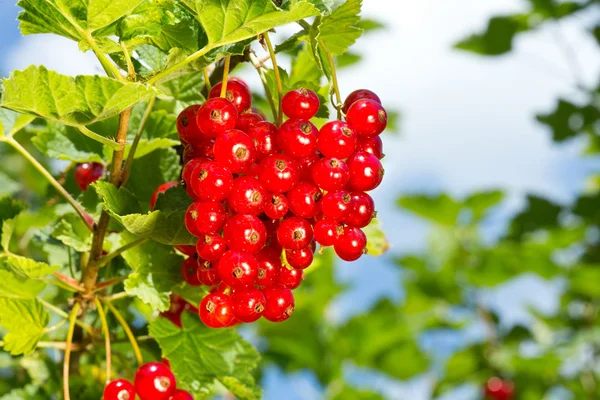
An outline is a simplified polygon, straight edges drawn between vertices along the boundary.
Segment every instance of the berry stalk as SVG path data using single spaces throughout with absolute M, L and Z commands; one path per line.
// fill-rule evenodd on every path
M 116 318 L 123 328 L 131 344 L 137 361 L 139 365 L 143 365 L 143 359 L 139 345 L 134 335 L 126 321 L 121 314 L 113 305 L 110 301 L 105 301 L 106 305 Z
M 278 95 L 278 107 L 277 122 L 277 126 L 280 126 L 283 120 L 282 106 L 281 105 L 283 94 L 283 90 L 281 78 L 279 69 L 274 49 L 271 41 L 269 37 L 268 32 L 264 32 L 263 36 L 269 52 L 273 67 L 274 71 L 274 75 L 276 80 Z
M 112 369 L 111 366 L 111 351 L 110 334 L 105 312 L 101 303 L 98 297 L 95 297 L 94 301 L 97 308 L 98 314 L 100 319 L 103 332 L 105 339 L 106 365 L 106 380 L 110 382 Z
M 63 391 L 65 400 L 70 400 L 69 383 L 70 358 L 71 352 L 71 348 L 77 315 L 80 309 L 80 303 L 76 302 L 73 307 L 73 308 L 69 317 L 69 326 L 66 339 L 66 345 L 63 363 Z

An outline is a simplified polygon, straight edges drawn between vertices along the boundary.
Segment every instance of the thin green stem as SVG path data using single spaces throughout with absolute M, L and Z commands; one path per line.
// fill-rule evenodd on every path
M 339 87 L 336 68 L 334 59 L 332 54 L 329 50 L 325 44 L 323 40 L 319 40 L 319 44 L 320 46 L 327 56 L 331 71 L 332 82 L 333 88 L 336 98 L 336 104 L 333 104 L 337 111 L 337 118 L 340 119 L 342 118 L 342 109 L 343 105 Z
M 210 77 L 207 68 L 203 68 L 204 83 L 206 88 L 209 93 L 212 88 L 212 84 L 211 86 Z
M 46 308 L 52 311 L 58 315 L 64 318 L 69 318 L 69 315 L 64 311 L 48 302 L 43 299 L 38 297 L 37 300 Z M 85 323 L 77 319 L 75 323 L 91 335 L 94 337 L 95 333 L 92 327 Z
M 281 125 L 283 118 L 281 103 L 283 95 L 283 90 L 281 78 L 279 68 L 277 63 L 276 56 L 272 43 L 269 37 L 268 32 L 264 32 L 263 34 L 270 56 L 273 67 L 277 88 L 278 93 L 278 103 L 277 126 Z
M 67 319 L 63 319 L 63 320 L 56 324 L 48 328 L 45 328 L 44 331 L 45 334 L 52 332 L 58 329 L 67 322 Z
M 98 46 L 93 37 L 89 32 L 85 32 L 85 36 L 86 40 L 92 49 L 106 73 L 116 79 L 123 82 L 126 81 L 125 77 L 121 74 L 117 67 L 110 61 Z
M 148 238 L 139 238 L 121 247 L 100 259 L 98 263 L 99 267 L 102 267 L 109 263 L 112 260 L 126 251 L 144 243 L 148 241 Z
M 192 62 L 205 55 L 214 48 L 214 44 L 213 46 L 207 46 L 194 53 L 182 60 L 176 63 L 157 74 L 148 79 L 145 83 L 153 85 L 160 81 L 164 78 L 178 69 Z
M 63 363 L 63 391 L 65 400 L 70 400 L 69 385 L 69 376 L 70 360 L 71 348 L 77 315 L 80 309 L 80 303 L 76 302 L 74 305 L 69 317 L 69 328 L 67 334 L 66 341 L 66 345 Z
M 230 71 L 231 59 L 231 55 L 230 57 L 229 55 L 225 57 L 223 73 L 222 84 L 220 95 L 220 97 L 225 98 L 226 96 L 227 91 L 228 77 Z
M 154 95 L 149 101 L 143 116 L 140 122 L 136 135 L 129 151 L 128 157 L 122 171 L 121 185 L 125 185 L 130 175 L 131 169 L 135 158 L 135 154 L 143 133 L 146 124 L 149 118 L 153 108 L 155 101 Z
M 101 303 L 98 297 L 95 297 L 94 299 L 101 322 L 103 332 L 105 339 L 106 363 L 106 380 L 108 383 L 111 379 L 111 351 L 110 334 L 107 321 L 105 312 Z
M 274 120 L 278 119 L 277 118 L 277 109 L 273 99 L 273 97 L 266 78 L 263 67 L 262 68 L 262 63 L 253 52 L 250 52 L 249 58 L 258 73 L 264 88 L 266 96 L 270 106 L 273 116 Z
M 122 43 L 121 44 L 121 45 L 128 69 L 128 77 L 133 80 L 135 80 L 135 76 L 136 74 L 134 66 L 132 62 L 131 57 L 128 50 L 126 45 Z
M 103 301 L 113 302 L 114 301 L 129 297 L 130 295 L 126 292 L 121 292 L 119 293 L 118 293 L 103 297 Z
M 98 134 L 90 130 L 86 127 L 82 125 L 77 125 L 77 129 L 86 136 L 107 146 L 112 149 L 117 151 L 122 149 L 123 145 L 105 137 Z
M 143 361 L 142 355 L 139 346 L 135 337 L 129 326 L 123 317 L 118 310 L 114 307 L 110 301 L 105 301 L 105 303 L 110 310 L 116 318 L 123 328 L 131 344 L 137 361 L 139 365 L 142 365 Z
M 69 269 L 70 275 L 71 273 L 71 278 L 73 278 L 75 277 L 73 265 L 72 260 L 71 248 L 69 247 L 67 247 L 68 257 Z
M 11 137 L 5 137 L 7 138 L 1 139 L 10 145 L 33 165 L 36 170 L 45 177 L 52 186 L 69 202 L 85 223 L 89 230 L 93 230 L 93 219 L 87 214 L 83 208 L 52 175 L 50 172 L 45 169 L 43 165 L 38 162 L 30 153 L 15 140 Z

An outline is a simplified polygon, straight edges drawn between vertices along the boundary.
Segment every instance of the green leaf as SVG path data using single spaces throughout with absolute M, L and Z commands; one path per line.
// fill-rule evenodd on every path
M 9 220 L 14 218 L 22 212 L 25 208 L 24 204 L 16 200 L 9 196 L 0 198 L 0 227 L 5 220 Z
M 49 157 L 61 160 L 66 160 L 80 163 L 85 162 L 103 162 L 103 148 L 102 144 L 83 135 L 76 128 L 67 126 L 53 121 L 48 121 L 47 129 L 40 132 L 31 140 L 39 151 Z
M 552 137 L 555 142 L 562 142 L 587 132 L 592 136 L 596 136 L 593 125 L 600 119 L 600 111 L 592 104 L 581 106 L 576 105 L 564 99 L 559 99 L 558 103 L 554 111 L 547 114 L 537 114 L 536 119 L 540 122 L 552 130 Z
M 180 144 L 176 128 L 176 116 L 168 113 L 164 110 L 159 110 L 151 113 L 147 120 L 134 157 L 138 159 L 147 155 L 158 149 L 167 149 Z M 128 138 L 129 143 L 133 142 L 135 135 L 138 130 L 140 122 L 146 109 L 147 104 L 140 104 L 140 106 L 134 108 L 131 116 L 129 129 L 130 135 Z M 131 148 L 131 144 L 127 144 L 125 151 L 125 157 L 127 157 Z
M 33 299 L 20 299 L 0 298 L 0 325 L 5 328 L 8 332 L 3 338 L 4 344 L 4 349 L 12 355 L 29 354 L 33 352 L 38 342 L 43 334 L 43 331 L 49 321 L 49 314 L 37 300 Z
M 479 192 L 471 195 L 464 200 L 463 205 L 472 212 L 473 219 L 476 221 L 480 221 L 486 217 L 490 209 L 499 204 L 504 198 L 503 192 L 499 191 L 488 191 L 484 192 Z
M 574 268 L 569 277 L 569 282 L 571 290 L 575 293 L 586 297 L 592 299 L 598 298 L 600 295 L 600 288 L 598 284 L 600 277 L 600 271 L 595 265 L 591 265 L 587 266 L 578 266 Z
M 355 389 L 345 384 L 341 387 L 336 387 L 328 394 L 327 399 L 332 400 L 344 400 L 348 399 L 357 400 L 384 400 L 383 396 L 377 393 L 367 390 Z
M 16 274 L 6 269 L 0 264 L 0 298 L 23 299 L 33 299 L 45 288 L 46 284 L 39 280 L 31 279 Z
M 139 158 L 134 162 L 131 170 L 130 177 L 125 187 L 135 194 L 142 201 L 148 205 L 151 197 L 157 187 L 166 182 L 179 181 L 181 169 L 180 158 L 174 149 L 168 148 L 152 152 Z
M 527 208 L 518 214 L 511 223 L 509 238 L 516 239 L 520 239 L 526 233 L 533 232 L 537 230 L 551 228 L 558 226 L 558 220 L 562 207 L 546 199 L 533 195 L 527 195 Z
M 381 256 L 390 249 L 390 245 L 382 228 L 382 224 L 380 220 L 375 217 L 368 226 L 363 229 L 363 231 L 367 237 L 367 254 L 371 256 Z
M 403 196 L 398 199 L 398 205 L 403 208 L 419 216 L 441 225 L 454 226 L 457 222 L 462 206 L 458 201 L 446 194 L 440 194 L 438 195 L 425 195 Z
M 8 254 L 4 260 L 6 265 L 13 271 L 22 275 L 33 278 L 43 277 L 50 274 L 56 270 L 59 266 L 51 266 L 43 262 L 39 262 L 29 258 L 12 254 Z
M 348 0 L 329 15 L 320 19 L 315 20 L 315 23 L 320 22 L 318 30 L 311 30 L 311 34 L 317 35 L 320 43 L 325 45 L 332 55 L 343 55 L 356 41 L 362 34 L 362 30 L 359 26 L 362 0 Z
M 72 248 L 79 252 L 85 252 L 89 251 L 92 241 L 92 233 L 78 214 L 68 214 L 63 216 L 54 228 L 51 236 L 60 241 L 68 247 Z
M 149 331 L 158 343 L 162 351 L 163 356 L 171 361 L 171 367 L 179 383 L 184 388 L 198 394 L 207 394 L 209 387 L 219 382 L 240 399 L 257 399 L 261 397 L 260 390 L 254 381 L 252 373 L 257 366 L 260 357 L 258 352 L 233 329 L 212 329 L 206 326 L 195 316 L 185 312 L 182 316 L 182 330 L 165 319 L 158 318 L 150 324 Z
M 16 112 L 9 110 L 0 108 L 0 127 L 1 129 L 3 125 L 5 132 L 0 129 L 0 137 L 6 134 L 6 136 L 12 136 L 32 122 L 36 117 L 20 114 Z
M 0 170 L 0 197 L 13 194 L 17 192 L 21 189 L 20 184 L 14 180 L 6 174 Z
M 137 296 L 145 303 L 151 306 L 153 310 L 162 311 L 168 310 L 170 305 L 170 294 L 173 287 L 181 281 L 181 266 L 184 258 L 175 254 L 172 247 L 149 241 L 124 252 L 122 256 L 133 270 L 124 284 L 127 293 Z M 136 239 L 132 234 L 122 234 L 122 244 L 124 245 Z
M 74 78 L 51 71 L 42 66 L 31 66 L 24 70 L 12 72 L 9 79 L 4 80 L 4 90 L 0 106 L 19 112 L 77 127 L 85 125 L 114 116 L 135 104 L 158 94 L 157 89 L 137 83 L 124 83 L 111 78 L 96 76 L 78 76 Z
M 480 34 L 475 34 L 457 43 L 455 48 L 472 52 L 483 55 L 495 56 L 507 53 L 512 49 L 512 42 L 517 33 L 525 31 L 529 28 L 527 15 L 510 15 L 506 16 L 499 16 L 491 18 L 485 31 Z

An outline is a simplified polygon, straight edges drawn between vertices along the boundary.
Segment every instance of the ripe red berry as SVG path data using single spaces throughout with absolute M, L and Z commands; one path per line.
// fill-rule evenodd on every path
M 218 136 L 215 141 L 214 148 L 214 156 L 216 161 L 227 168 L 233 173 L 239 173 L 247 171 L 255 161 L 257 155 L 254 142 L 248 135 L 238 129 L 233 129 Z
M 75 169 L 74 176 L 75 181 L 78 186 L 82 191 L 86 191 L 89 185 L 101 178 L 103 174 L 104 168 L 102 164 L 94 162 L 86 162 L 78 164 Z
M 265 226 L 256 216 L 237 214 L 227 221 L 223 230 L 223 236 L 227 244 L 229 249 L 254 254 L 261 250 L 265 245 L 267 237 L 267 232 Z
M 356 145 L 356 152 L 360 152 L 364 151 L 374 155 L 376 157 L 381 160 L 385 156 L 383 152 L 383 146 L 382 141 L 380 136 L 376 136 L 371 138 L 359 140 Z
M 218 263 L 218 271 L 223 282 L 235 290 L 241 288 L 249 287 L 253 285 L 258 275 L 258 265 L 254 256 L 251 253 L 228 250 L 221 258 Z
M 369 153 L 363 152 L 353 154 L 347 161 L 347 166 L 350 173 L 348 184 L 348 188 L 354 191 L 369 191 L 378 187 L 383 179 L 384 173 L 384 169 L 378 158 Z
M 263 315 L 267 320 L 274 322 L 281 322 L 286 320 L 293 314 L 295 303 L 293 294 L 291 290 L 278 286 L 271 286 L 273 287 L 268 287 L 262 290 L 266 303 Z
M 250 129 L 256 124 L 264 120 L 264 118 L 258 114 L 253 112 L 248 111 L 239 115 L 236 127 L 234 128 L 249 134 Z
M 108 383 L 105 388 L 103 394 L 103 400 L 135 400 L 135 391 L 133 385 L 128 381 L 124 379 L 116 379 Z
M 174 246 L 178 251 L 188 256 L 192 256 L 196 255 L 196 246 L 190 245 L 178 245 Z
M 308 268 L 312 264 L 314 257 L 314 253 L 310 246 L 303 249 L 297 250 L 285 250 L 286 257 L 287 263 L 291 266 L 296 270 L 302 270 Z
M 213 98 L 206 101 L 197 112 L 196 119 L 199 128 L 205 138 L 214 138 L 232 129 L 236 126 L 238 113 L 234 105 L 228 100 L 224 98 Z
M 156 362 L 150 362 L 139 367 L 136 373 L 134 383 L 135 391 L 141 400 L 168 400 L 172 394 L 176 391 L 176 383 L 175 378 L 169 367 L 162 363 Z
M 280 252 L 268 247 L 264 247 L 260 252 L 256 254 L 256 259 L 258 267 L 258 276 L 255 283 L 258 287 L 262 288 L 272 286 L 277 282 L 280 270 L 282 267 L 280 256 Z
M 175 392 L 170 398 L 169 400 L 194 400 L 193 396 L 188 392 L 184 390 L 180 389 L 179 389 L 175 391 Z
M 344 161 L 334 158 L 324 158 L 312 165 L 312 180 L 322 189 L 328 191 L 339 190 L 344 188 L 350 179 L 350 172 L 348 167 Z
M 289 209 L 288 198 L 287 200 L 286 196 L 280 193 L 268 195 L 264 206 L 264 211 L 265 215 L 271 219 L 279 219 L 284 217 L 287 213 Z
M 233 183 L 232 190 L 228 198 L 228 205 L 237 213 L 242 214 L 257 215 L 263 212 L 268 196 L 266 191 L 261 183 L 256 178 L 245 176 L 234 179 Z
M 348 261 L 354 261 L 361 257 L 365 253 L 367 241 L 365 234 L 359 228 L 349 227 L 345 227 L 342 235 L 340 235 L 334 246 L 335 253 L 343 260 Z
M 287 196 L 289 203 L 289 209 L 295 216 L 306 218 L 311 218 L 317 215 L 320 210 L 320 202 L 322 197 L 322 193 L 318 186 L 309 182 L 300 182 L 297 186 L 288 192 Z
M 162 193 L 166 192 L 169 188 L 174 187 L 178 185 L 178 182 L 166 182 L 158 187 L 153 194 L 150 200 L 150 210 L 154 210 L 154 209 L 158 196 Z
M 267 156 L 275 153 L 279 151 L 279 149 L 276 142 L 277 128 L 274 124 L 266 121 L 254 123 L 249 129 L 247 133 L 254 141 L 258 159 L 261 159 Z
M 344 190 L 339 191 L 335 191 L 329 192 L 323 196 L 321 203 L 321 209 L 323 216 L 329 219 L 340 222 L 350 215 L 351 209 L 351 197 L 350 193 Z
M 372 100 L 381 105 L 381 99 L 373 92 L 369 90 L 365 89 L 356 90 L 349 95 L 348 96 L 345 101 L 342 110 L 346 115 L 350 106 L 359 100 L 366 99 Z
M 282 154 L 276 154 L 265 157 L 261 162 L 259 166 L 259 180 L 265 187 L 269 191 L 273 193 L 285 193 L 292 189 L 299 181 L 299 171 L 297 162 L 290 157 Z
M 199 286 L 202 284 L 198 278 L 198 273 L 197 275 L 198 267 L 198 261 L 196 257 L 192 256 L 192 257 L 187 258 L 183 261 L 182 266 L 182 276 L 185 282 L 192 286 Z
M 345 218 L 343 222 L 350 226 L 361 228 L 367 227 L 375 215 L 375 205 L 373 199 L 367 194 L 363 192 L 351 192 L 351 213 Z
M 265 298 L 260 290 L 253 288 L 248 288 L 246 289 L 242 289 L 236 290 L 232 296 L 233 306 L 235 315 L 238 320 L 245 323 L 250 323 L 259 319 L 262 315 L 265 309 Z
M 357 136 L 347 123 L 342 121 L 332 121 L 327 123 L 320 129 L 318 138 L 317 147 L 319 151 L 326 157 L 332 157 L 342 159 L 349 157 L 355 150 L 357 140 Z
M 337 222 L 333 220 L 323 219 L 316 222 L 314 226 L 314 236 L 317 242 L 323 246 L 333 246 L 336 242 L 341 234 L 343 234 L 343 227 Z
M 201 106 L 199 105 L 191 105 L 184 109 L 178 116 L 176 125 L 179 137 L 182 143 L 195 146 L 201 143 L 205 138 L 198 125 L 197 120 L 197 113 Z
M 319 99 L 315 92 L 308 89 L 301 88 L 301 89 L 292 90 L 284 95 L 282 99 L 282 111 L 287 117 L 295 119 L 310 119 L 316 115 L 319 109 L 320 105 Z
M 202 200 L 220 201 L 226 198 L 231 192 L 233 181 L 232 173 L 226 168 L 213 161 L 214 162 L 204 162 L 194 168 L 190 176 L 190 184 L 194 193 Z
M 278 280 L 278 284 L 287 289 L 293 290 L 299 287 L 304 279 L 304 274 L 303 270 L 299 269 L 290 269 L 286 267 L 282 267 L 280 271 Z
M 283 123 L 278 129 L 276 138 L 278 147 L 286 154 L 297 159 L 300 159 L 314 154 L 317 148 L 318 130 L 313 124 L 306 120 L 290 119 Z
M 245 82 L 238 78 L 230 78 L 227 82 L 226 92 L 224 97 L 234 105 L 238 113 L 240 114 L 244 111 L 250 108 L 252 99 L 251 91 Z M 221 90 L 224 82 L 220 82 L 213 86 L 209 94 L 209 99 L 214 98 L 219 98 L 221 94 Z
M 199 145 L 196 148 L 198 154 L 202 157 L 212 160 L 214 159 L 214 139 L 210 139 L 203 142 Z
M 372 100 L 364 99 L 353 103 L 348 110 L 346 119 L 351 128 L 353 129 L 359 138 L 368 138 L 376 136 L 382 133 L 385 129 L 387 125 L 387 114 L 384 108 L 378 103 Z
M 279 242 L 284 249 L 298 250 L 309 246 L 313 238 L 313 232 L 311 224 L 306 219 L 298 217 L 292 217 L 283 221 L 280 225 L 277 231 L 277 237 Z
M 193 202 L 187 209 L 185 216 L 185 224 L 189 232 L 196 237 L 201 237 L 203 234 L 221 231 L 227 219 L 227 214 L 224 206 L 220 203 L 212 201 Z
M 312 174 L 312 166 L 322 158 L 316 153 L 311 155 L 300 160 L 299 161 L 300 181 L 306 181 L 311 182 L 313 181 Z
M 203 157 L 203 152 L 201 152 L 197 147 L 187 144 L 189 145 L 184 145 L 183 153 L 182 157 L 183 159 L 183 163 L 186 164 L 195 158 L 199 158 Z
M 514 393 L 514 386 L 512 382 L 503 380 L 497 377 L 492 377 L 487 381 L 485 391 L 486 397 L 492 400 L 509 400 L 513 397 Z
M 219 234 L 215 233 L 210 233 L 204 235 L 200 237 L 195 248 L 197 252 L 199 257 L 204 260 L 211 261 L 216 261 L 224 254 L 227 249 L 226 242 Z
M 220 328 L 227 327 L 235 321 L 235 316 L 233 310 L 233 303 L 230 297 L 221 293 L 210 293 L 204 297 L 199 306 L 199 314 L 200 318 L 204 324 L 212 328 Z
M 209 286 L 213 286 L 221 282 L 221 279 L 217 268 L 216 263 L 209 261 L 198 259 L 197 279 L 202 285 Z

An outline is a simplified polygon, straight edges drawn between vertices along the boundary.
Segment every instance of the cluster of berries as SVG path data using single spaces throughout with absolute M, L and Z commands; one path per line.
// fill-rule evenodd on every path
M 491 377 L 487 382 L 485 388 L 485 398 L 492 400 L 511 400 L 515 394 L 515 390 L 514 385 L 511 381 L 502 379 L 498 377 Z
M 193 400 L 192 394 L 176 387 L 176 381 L 174 376 L 166 359 L 164 363 L 154 362 L 146 363 L 138 368 L 133 384 L 125 379 L 117 379 L 108 383 L 104 390 L 103 396 L 103 400 L 134 400 L 138 396 L 140 400 Z
M 387 115 L 378 97 L 369 90 L 355 91 L 347 98 L 343 108 L 347 121 L 329 121 L 319 130 L 310 121 L 320 109 L 319 97 L 306 88 L 290 91 L 282 98 L 282 111 L 288 118 L 279 128 L 251 108 L 252 95 L 246 83 L 236 77 L 227 81 L 225 97 L 220 97 L 223 83 L 214 85 L 205 104 L 188 106 L 178 115 L 177 126 L 180 139 L 184 145 L 182 178 L 187 192 L 194 201 L 185 214 L 185 224 L 190 233 L 198 238 L 197 246 L 177 246 L 178 250 L 189 256 L 182 265 L 183 278 L 189 285 L 204 285 L 212 288 L 199 307 L 200 318 L 208 326 L 216 328 L 254 322 L 262 316 L 275 323 L 290 318 L 295 306 L 293 292 L 304 279 L 304 270 L 312 264 L 316 244 L 331 246 L 342 260 L 355 261 L 366 252 L 367 239 L 362 229 L 370 223 L 375 213 L 374 201 L 366 192 L 376 188 L 382 181 L 384 171 L 380 161 L 383 156 L 380 135 L 386 127 Z M 158 188 L 151 201 L 152 209 L 158 194 L 177 184 L 170 181 Z

